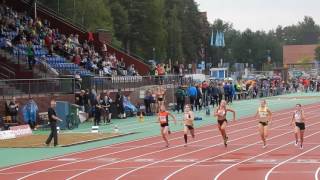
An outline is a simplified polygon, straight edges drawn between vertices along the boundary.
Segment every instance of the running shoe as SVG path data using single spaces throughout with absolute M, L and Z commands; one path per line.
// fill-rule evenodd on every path
M 226 148 L 227 146 L 228 138 L 227 136 L 224 140 L 224 144 Z
M 298 142 L 297 141 L 293 144 L 297 147 L 298 146 Z
M 267 147 L 266 143 L 265 146 L 264 144 L 262 148 L 265 149 Z
M 301 151 L 303 148 L 303 146 L 301 144 L 300 147 Z

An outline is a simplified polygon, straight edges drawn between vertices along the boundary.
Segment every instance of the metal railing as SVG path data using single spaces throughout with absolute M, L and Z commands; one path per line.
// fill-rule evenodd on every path
M 93 77 L 86 79 L 84 79 L 83 84 L 83 89 L 89 89 L 94 88 L 98 90 L 107 90 L 128 89 L 134 89 L 139 88 L 145 86 L 166 85 L 172 84 L 173 85 L 188 85 L 195 82 L 192 78 L 186 78 L 181 76 L 171 75 L 166 75 L 164 76 L 128 76 L 106 77 Z
M 10 96 L 30 96 L 44 95 L 55 94 L 73 94 L 75 91 L 75 79 L 73 78 L 52 78 L 48 79 L 18 79 L 4 80 L 0 80 L 0 97 L 3 98 Z
M 6 67 L 2 65 L 0 65 L 0 71 L 3 76 L 7 78 L 5 79 L 12 79 L 16 78 L 16 76 L 15 72 Z

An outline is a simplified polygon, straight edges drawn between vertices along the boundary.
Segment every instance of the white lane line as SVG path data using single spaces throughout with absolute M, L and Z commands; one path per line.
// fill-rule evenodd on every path
M 176 174 L 188 168 L 203 162 L 205 162 L 217 157 L 219 157 L 223 155 L 229 154 L 230 153 L 235 152 L 239 150 L 244 149 L 253 145 L 259 144 L 261 142 L 259 142 L 249 145 L 233 150 L 219 155 L 214 157 L 210 157 L 206 159 L 201 160 L 203 161 L 198 162 L 185 166 L 185 167 L 175 171 L 169 175 L 165 178 L 163 179 L 166 180 L 167 180 Z M 288 132 L 284 134 L 283 135 L 291 133 L 292 132 Z M 275 137 L 271 138 L 268 139 L 274 139 Z M 318 124 L 319 123 L 316 123 L 312 125 Z M 274 129 L 273 127 L 272 129 Z
M 23 163 L 16 165 L 0 169 L 0 173 L 1 172 L 18 167 L 19 167 L 36 163 L 57 158 L 65 157 L 69 156 L 83 153 L 92 152 L 97 150 L 104 149 L 107 147 L 114 146 L 116 146 L 124 144 L 128 144 L 139 141 L 144 140 L 146 140 L 158 137 L 160 135 L 155 135 L 153 136 L 147 137 L 139 139 L 123 142 L 110 145 L 96 148 L 84 150 L 76 152 L 66 154 L 49 158 L 45 158 L 40 160 L 37 160 L 29 162 Z M 316 107 L 312 107 L 314 106 L 318 107 L 320 105 L 317 103 L 312 103 L 314 104 L 309 104 L 306 106 L 312 106 L 305 109 L 312 109 Z M 279 115 L 285 114 L 289 113 L 288 110 L 292 110 L 292 108 L 290 108 L 286 111 L 287 110 L 281 110 L 279 114 L 276 115 Z M 202 128 L 206 128 L 212 126 L 212 124 L 208 125 L 207 125 L 200 127 Z M 178 132 L 174 132 L 171 134 L 176 134 L 182 132 L 180 131 L 176 131 Z M 250 117 L 244 117 L 240 119 L 245 119 Z M 216 131 L 216 130 L 217 129 L 213 130 Z M 238 123 L 241 124 L 243 123 Z
M 86 173 L 93 171 L 102 167 L 108 166 L 109 165 L 126 161 L 137 158 L 148 155 L 153 154 L 160 152 L 170 150 L 168 149 L 173 149 L 175 148 L 184 146 L 184 144 L 174 147 L 171 147 L 167 149 L 165 149 L 158 151 L 148 153 L 133 157 L 126 159 L 113 163 L 106 164 L 95 167 L 96 168 L 88 169 L 88 170 L 77 174 L 67 179 L 72 179 Z M 219 137 L 222 135 L 218 135 L 216 136 L 207 138 L 197 141 L 193 141 L 195 142 L 189 143 L 192 144 L 198 142 L 199 142 L 210 139 L 215 137 Z M 250 127 L 243 129 L 241 130 L 244 130 L 254 128 L 256 128 L 256 125 Z M 207 149 L 215 146 L 210 146 L 205 148 L 200 149 L 200 150 Z M 280 121 L 284 119 L 285 119 L 289 118 L 287 117 L 279 119 L 276 121 Z M 287 122 L 285 125 L 280 126 L 280 127 L 287 126 Z M 235 133 L 235 131 L 232 133 L 228 133 L 231 134 Z M 219 144 L 214 145 L 216 146 L 221 144 L 221 143 Z M 193 151 L 190 153 L 195 152 L 197 151 Z M 252 134 L 256 134 L 258 133 L 254 133 Z M 239 138 L 240 139 L 244 137 Z
M 70 162 L 68 163 L 62 164 L 48 168 L 44 169 L 28 175 L 19 178 L 19 180 L 24 179 L 31 176 L 47 171 L 52 169 L 68 165 L 76 163 L 83 162 L 99 158 L 124 152 L 137 149 L 144 147 L 147 147 L 151 145 L 163 143 L 162 140 L 161 142 L 157 142 L 149 144 L 147 144 L 143 146 L 135 147 L 128 149 L 111 153 L 101 155 L 86 159 L 79 160 L 74 162 Z M 255 119 L 250 121 L 235 124 L 228 126 L 231 127 L 232 127 L 240 125 L 245 124 L 256 121 Z M 257 127 L 255 126 L 251 126 L 251 127 L 234 131 L 229 134 L 232 134 L 249 129 Z M 192 142 L 191 144 L 197 142 L 205 141 L 205 140 L 217 137 L 219 137 L 222 135 L 218 135 L 211 137 L 207 138 Z M 174 140 L 181 139 L 181 137 L 177 137 L 170 140 L 170 141 Z M 197 133 L 199 134 L 203 134 L 207 133 L 207 130 L 206 132 Z M 277 121 L 279 121 L 286 118 L 282 118 Z M 176 147 L 178 147 L 183 146 L 181 145 L 177 146 Z M 288 113 L 283 113 L 282 115 Z M 160 152 L 163 151 L 162 149 Z M 209 132 L 211 132 L 212 131 L 208 131 Z M 170 147 L 173 148 L 175 148 L 174 147 Z M 312 112 L 314 111 L 309 111 Z M 166 150 L 168 149 L 163 149 Z M 156 150 L 155 152 L 157 152 Z
M 275 166 L 270 169 L 265 176 L 264 180 L 268 180 L 269 177 L 273 170 L 282 165 L 288 162 L 301 156 L 314 150 L 320 147 L 320 145 L 319 145 L 317 146 L 316 146 L 304 152 L 290 158 L 286 160 L 281 162 L 282 163 L 279 163 Z
M 163 162 L 167 160 L 169 160 L 179 157 L 187 155 L 193 153 L 197 152 L 214 147 L 218 145 L 220 144 L 218 144 L 216 145 L 211 146 L 204 148 L 202 148 L 198 150 L 189 152 L 187 153 L 181 154 L 177 156 L 171 157 L 170 158 L 159 161 L 149 164 L 142 166 L 138 168 L 125 173 L 115 179 L 118 180 L 134 172 L 147 167 L 158 163 Z M 238 138 L 231 141 L 229 142 L 231 142 L 248 137 L 252 135 L 256 134 L 258 133 L 255 133 L 251 134 L 251 135 Z M 257 144 L 260 142 L 249 145 L 250 146 L 255 145 L 253 144 Z M 280 126 L 278 127 L 281 127 L 286 126 L 284 125 Z M 197 162 L 193 164 L 197 164 L 200 162 Z M 279 136 L 275 136 L 274 138 L 277 137 Z M 273 128 L 271 129 L 275 129 L 277 128 Z M 243 148 L 239 148 L 237 149 L 241 149 Z M 284 133 L 287 134 L 289 133 Z M 273 139 L 273 138 L 269 138 L 272 139 Z M 221 155 L 217 156 L 218 157 Z
M 320 168 L 320 166 L 315 173 L 315 180 L 319 180 Z
M 214 180 L 218 180 L 219 177 L 228 170 L 235 166 L 236 166 L 240 164 L 251 160 L 261 156 L 269 153 L 282 148 L 293 144 L 293 141 L 292 141 L 288 143 L 276 148 L 274 148 L 270 150 L 265 152 L 252 157 L 239 162 L 228 167 L 223 170 L 217 175 L 215 176 Z M 307 138 L 320 133 L 320 132 L 316 132 L 314 133 L 313 133 L 305 137 L 306 138 Z M 315 123 L 309 126 L 315 125 L 320 123 L 320 122 L 316 123 Z

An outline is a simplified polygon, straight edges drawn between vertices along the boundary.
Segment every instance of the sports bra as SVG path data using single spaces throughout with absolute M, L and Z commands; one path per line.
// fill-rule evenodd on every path
M 219 107 L 217 111 L 218 117 L 224 117 L 225 119 L 226 115 L 226 109 L 222 109 Z
M 268 108 L 267 107 L 261 108 L 263 107 L 259 107 L 258 111 L 259 113 L 260 121 L 267 121 L 268 112 Z
M 302 123 L 303 122 L 302 119 L 302 111 L 295 111 L 295 112 L 294 116 L 295 122 Z

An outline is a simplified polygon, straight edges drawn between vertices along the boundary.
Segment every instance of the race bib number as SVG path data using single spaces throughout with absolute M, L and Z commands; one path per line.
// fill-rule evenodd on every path
M 167 119 L 166 116 L 160 116 L 160 122 L 163 123 L 167 123 Z

